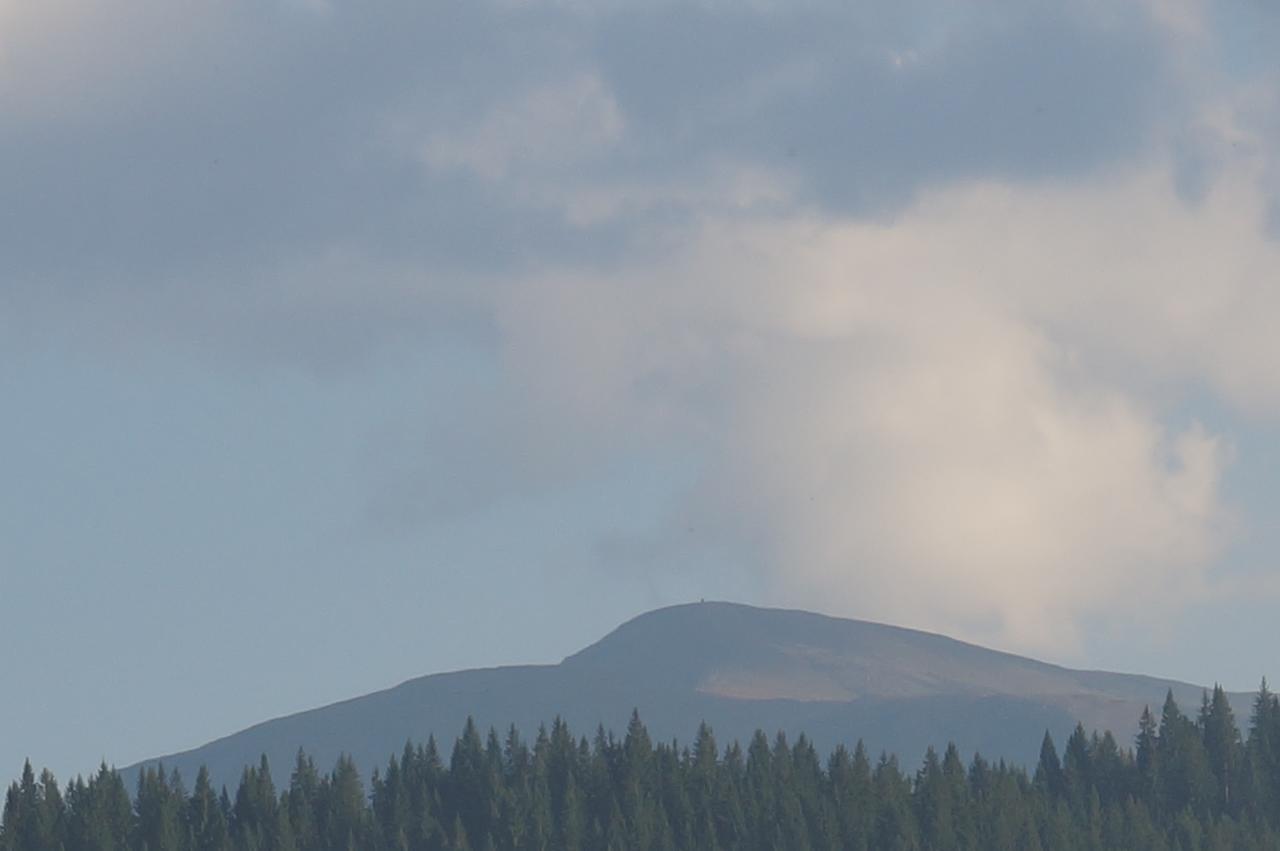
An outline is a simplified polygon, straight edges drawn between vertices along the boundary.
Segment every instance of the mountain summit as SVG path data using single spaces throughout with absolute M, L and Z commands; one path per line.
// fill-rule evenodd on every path
M 301 747 L 325 767 L 346 752 L 367 773 L 382 765 L 409 740 L 420 741 L 433 734 L 446 748 L 471 715 L 480 726 L 504 729 L 513 723 L 527 735 L 558 715 L 580 732 L 601 725 L 620 732 L 636 708 L 655 739 L 689 739 L 703 720 L 711 724 L 722 742 L 747 739 L 756 729 L 808 735 L 821 750 L 862 739 L 872 752 L 897 752 L 910 765 L 929 747 L 954 741 L 963 752 L 1030 764 L 1046 728 L 1061 742 L 1078 721 L 1090 729 L 1111 729 L 1123 745 L 1129 741 L 1144 705 L 1159 706 L 1169 689 L 1188 711 L 1201 700 L 1201 687 L 1143 676 L 1073 670 L 915 630 L 803 612 L 714 602 L 673 606 L 642 614 L 559 664 L 478 669 L 419 677 L 390 689 L 262 723 L 199 748 L 134 765 L 127 772 L 158 761 L 192 778 L 201 764 L 207 765 L 215 782 L 233 785 L 243 766 L 266 754 L 276 771 L 285 771 Z M 1245 711 L 1248 695 L 1235 698 L 1237 713 Z

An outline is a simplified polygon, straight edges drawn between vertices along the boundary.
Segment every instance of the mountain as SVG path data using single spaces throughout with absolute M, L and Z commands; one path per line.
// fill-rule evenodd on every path
M 279 780 L 286 780 L 300 746 L 328 769 L 343 752 L 352 755 L 366 777 L 408 741 L 422 741 L 434 733 L 445 755 L 469 715 L 483 728 L 517 726 L 527 736 L 559 714 L 580 734 L 591 734 L 599 724 L 621 733 L 635 708 L 655 739 L 691 739 L 701 720 L 710 723 L 721 742 L 747 739 L 757 729 L 807 734 L 822 751 L 861 738 L 872 752 L 889 751 L 912 766 L 930 745 L 941 747 L 952 740 L 965 752 L 1031 765 L 1047 728 L 1061 745 L 1078 720 L 1089 729 L 1112 730 L 1123 745 L 1129 744 L 1145 704 L 1157 712 L 1170 688 L 1186 712 L 1198 710 L 1202 687 L 1143 676 L 1069 669 L 915 630 L 803 612 L 723 603 L 696 603 L 665 608 L 639 616 L 559 664 L 478 669 L 420 677 L 383 691 L 262 723 L 192 750 L 147 761 L 124 770 L 130 780 L 142 766 L 160 762 L 191 780 L 201 764 L 207 765 L 216 783 L 234 788 L 243 766 L 266 754 Z M 1247 717 L 1250 695 L 1232 695 L 1237 717 Z

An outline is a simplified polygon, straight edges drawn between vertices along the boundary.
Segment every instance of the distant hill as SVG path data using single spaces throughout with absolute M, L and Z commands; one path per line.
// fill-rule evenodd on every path
M 1060 744 L 1078 721 L 1090 729 L 1111 729 L 1127 747 L 1144 704 L 1157 711 L 1169 688 L 1188 714 L 1198 710 L 1202 687 L 1144 676 L 1073 670 L 915 630 L 803 612 L 723 603 L 696 603 L 665 608 L 639 616 L 557 665 L 498 667 L 424 676 L 365 696 L 262 723 L 192 750 L 147 761 L 124 770 L 129 781 L 140 767 L 160 761 L 190 780 L 204 763 L 217 783 L 234 788 L 243 766 L 267 754 L 278 782 L 286 780 L 300 746 L 327 768 L 344 752 L 353 756 L 366 778 L 409 740 L 421 741 L 434 734 L 447 753 L 469 714 L 482 726 L 503 730 L 513 723 L 527 735 L 559 714 L 578 732 L 604 727 L 622 732 L 634 707 L 655 739 L 691 739 L 701 720 L 711 724 L 721 742 L 747 739 L 757 729 L 807 734 L 821 750 L 862 739 L 873 753 L 889 751 L 913 766 L 929 745 L 942 746 L 953 740 L 963 752 L 1030 765 L 1035 760 L 1041 736 L 1048 728 Z M 1244 722 L 1252 695 L 1232 695 L 1237 714 Z

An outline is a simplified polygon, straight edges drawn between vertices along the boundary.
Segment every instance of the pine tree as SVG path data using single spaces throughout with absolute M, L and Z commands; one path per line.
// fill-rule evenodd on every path
M 38 780 L 28 759 L 24 764 L 21 780 L 12 785 L 7 793 L 3 813 L 0 817 L 0 848 L 22 851 L 29 849 L 58 849 L 64 845 L 67 825 L 66 807 L 56 781 L 46 769 Z
M 337 760 L 327 795 L 327 831 L 331 847 L 341 847 L 351 841 L 361 848 L 367 844 L 365 825 L 366 805 L 365 792 L 354 762 L 349 756 L 343 755 Z
M 557 822 L 557 847 L 566 851 L 577 851 L 581 848 L 585 832 L 583 808 L 576 786 L 574 775 L 570 773 L 567 778 Z
M 1216 782 L 1215 811 L 1221 813 L 1238 812 L 1234 792 L 1240 781 L 1243 758 L 1243 747 L 1234 716 L 1225 692 L 1220 685 L 1214 685 L 1212 698 L 1206 700 L 1201 712 L 1199 725 L 1202 731 L 1204 747 Z
M 185 843 L 186 832 L 183 822 L 183 812 L 186 807 L 186 800 L 180 782 L 171 782 L 162 765 L 153 768 L 147 767 L 140 772 L 135 800 L 136 822 L 135 835 L 135 845 L 152 849 L 173 849 L 179 851 Z
M 952 787 L 943 774 L 941 763 L 934 749 L 930 746 L 926 752 L 924 763 L 917 775 L 915 789 L 916 811 L 920 826 L 921 839 L 925 848 L 952 851 L 958 846 L 954 822 L 954 808 L 956 803 L 952 798 Z
M 1159 768 L 1157 775 L 1157 804 L 1160 811 L 1172 815 L 1190 806 L 1198 815 L 1206 814 L 1214 797 L 1212 775 L 1202 739 L 1194 724 L 1181 712 L 1170 690 L 1163 706 L 1157 748 Z
M 1139 730 L 1136 740 L 1136 767 L 1137 773 L 1136 794 L 1144 800 L 1152 800 L 1155 795 L 1158 771 L 1158 727 L 1149 707 L 1144 707 L 1139 722 Z
M 1246 752 L 1249 768 L 1248 774 L 1251 785 L 1254 805 L 1264 817 L 1270 820 L 1273 825 L 1280 825 L 1280 699 L 1270 691 L 1264 677 L 1254 703 Z
M 186 808 L 186 824 L 193 851 L 225 851 L 229 846 L 229 837 L 226 820 L 210 782 L 208 769 L 202 766 L 197 774 L 194 790 Z
M 600 727 L 592 743 L 575 737 L 560 719 L 528 749 L 512 729 L 503 743 L 492 731 L 482 745 L 473 725 L 457 741 L 449 768 L 442 767 L 434 743 L 407 747 L 372 776 L 372 797 L 366 797 L 353 761 L 345 756 L 324 776 L 300 753 L 287 791 L 277 799 L 266 760 L 245 769 L 233 804 L 225 788 L 215 797 L 207 770 L 201 770 L 189 796 L 177 774 L 150 767 L 139 774 L 135 807 L 117 773 L 103 766 L 95 776 L 68 782 L 64 796 L 50 772 L 37 775 L 28 763 L 6 794 L 0 825 L 0 851 L 143 851 L 267 851 L 384 851 L 490 851 L 738 849 L 901 849 L 905 851 L 1014 851 L 1018 849 L 1123 849 L 1127 851 L 1269 851 L 1280 846 L 1270 800 L 1252 778 L 1265 777 L 1280 708 L 1265 688 L 1257 701 L 1248 743 L 1242 746 L 1222 690 L 1215 688 L 1192 723 L 1168 696 L 1158 725 L 1146 711 L 1139 736 L 1139 761 L 1107 735 L 1072 732 L 1059 763 L 1051 737 L 1045 737 L 1034 781 L 1021 767 L 989 763 L 976 753 L 967 772 L 953 744 L 941 758 L 931 748 L 911 778 L 886 754 L 872 771 L 864 747 L 834 749 L 824 768 L 810 739 L 755 735 L 745 752 L 734 742 L 720 754 L 710 728 L 703 725 L 688 748 L 673 742 L 653 746 L 635 714 L 622 742 Z M 464 805 L 483 815 L 477 831 L 467 826 Z M 459 800 L 463 789 L 474 790 L 476 801 Z
M 1100 737 L 1094 734 L 1090 748 L 1094 784 L 1103 800 L 1120 802 L 1130 795 L 1136 794 L 1138 785 L 1136 771 L 1130 754 L 1121 751 L 1111 732 L 1107 731 Z
M 852 849 L 867 849 L 871 834 L 872 793 L 870 767 L 863 744 L 859 740 L 852 757 L 842 745 L 837 747 L 828 763 L 828 774 L 838 826 L 841 847 Z
M 911 806 L 909 783 L 902 775 L 895 757 L 882 755 L 873 774 L 873 786 L 876 805 L 876 812 L 873 848 L 882 849 L 905 850 L 919 848 L 918 830 Z
M 320 822 L 318 810 L 320 805 L 321 783 L 318 771 L 312 759 L 299 748 L 295 760 L 295 765 L 290 777 L 289 788 L 283 805 L 287 810 L 295 842 L 303 849 L 318 846 L 320 835 Z
M 1061 765 L 1056 748 L 1050 733 L 1046 730 L 1041 745 L 1039 758 L 1034 777 L 1034 784 L 1052 798 L 1056 799 L 1062 796 L 1064 792 L 1064 784 Z
M 471 851 L 471 846 L 464 822 L 460 813 L 455 818 L 451 835 L 451 843 L 450 847 L 451 851 Z
M 1082 808 L 1086 802 L 1090 791 L 1094 789 L 1092 758 L 1090 751 L 1089 740 L 1082 724 L 1078 723 L 1068 739 L 1063 753 L 1062 768 L 1062 787 L 1069 804 L 1074 809 Z

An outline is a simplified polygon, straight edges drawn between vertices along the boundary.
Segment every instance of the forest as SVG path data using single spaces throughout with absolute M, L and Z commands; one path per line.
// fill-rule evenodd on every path
M 0 851 L 131 849 L 154 851 L 426 849 L 548 849 L 628 851 L 654 849 L 861 849 L 1023 851 L 1062 849 L 1135 851 L 1280 848 L 1280 702 L 1263 681 L 1243 735 L 1221 687 L 1205 695 L 1197 714 L 1186 715 L 1169 694 L 1158 717 L 1145 710 L 1133 743 L 1076 728 L 1060 749 L 1046 732 L 1034 771 L 973 756 L 967 765 L 954 746 L 928 751 L 918 765 L 905 767 L 892 755 L 870 756 L 860 743 L 823 757 L 807 738 L 757 733 L 744 748 L 735 741 L 722 749 L 704 724 L 690 743 L 653 742 L 637 714 L 621 738 L 602 729 L 580 739 L 558 719 L 526 743 L 516 731 L 483 733 L 469 720 L 445 760 L 435 741 L 407 745 L 364 784 L 352 760 L 343 757 L 325 773 L 302 751 L 279 787 L 266 760 L 244 769 L 236 790 L 214 789 L 204 768 L 191 783 L 161 767 L 143 770 L 131 795 L 120 773 L 107 767 L 61 786 L 48 770 L 36 775 L 29 762 L 7 792 L 0 827 Z

